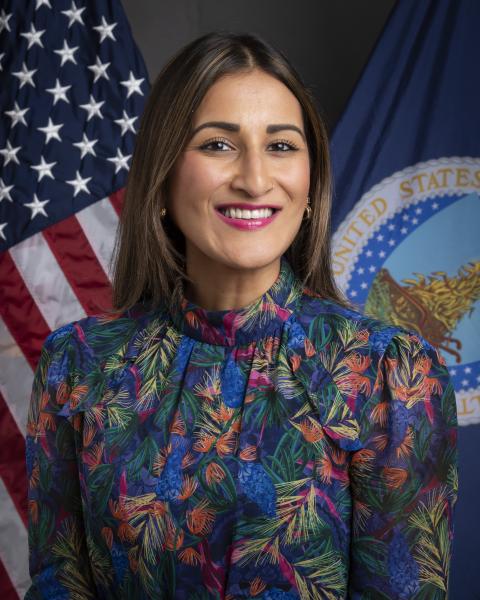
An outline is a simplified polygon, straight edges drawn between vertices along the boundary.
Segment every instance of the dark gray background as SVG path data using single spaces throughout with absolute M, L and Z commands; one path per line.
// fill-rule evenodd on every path
M 279 49 L 283 51 L 315 94 L 328 127 L 332 129 L 340 115 L 396 0 L 177 0 L 169 2 L 154 0 L 121 0 L 133 30 L 134 37 L 145 59 L 152 82 L 166 60 L 182 46 L 203 34 L 215 30 L 255 33 Z

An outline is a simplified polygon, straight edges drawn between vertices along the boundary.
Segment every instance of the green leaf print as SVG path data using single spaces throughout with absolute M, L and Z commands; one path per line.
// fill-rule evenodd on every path
M 158 447 L 155 441 L 151 436 L 147 436 L 135 451 L 131 459 L 127 463 L 127 478 L 135 481 L 141 479 L 142 473 L 142 469 L 145 468 L 151 473 L 153 472 L 153 465 L 156 455 L 158 452 Z
M 103 465 L 99 465 L 90 475 L 88 479 L 88 484 L 91 491 L 91 500 L 93 515 L 101 515 L 105 510 L 110 496 L 114 478 L 115 466 L 108 464 Z

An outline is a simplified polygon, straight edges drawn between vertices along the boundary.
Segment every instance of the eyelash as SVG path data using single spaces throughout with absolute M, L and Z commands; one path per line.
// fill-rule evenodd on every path
M 225 144 L 229 145 L 225 139 L 221 138 L 214 138 L 207 141 L 199 147 L 201 149 L 210 150 L 206 147 L 216 142 Z M 271 143 L 271 144 L 284 144 L 290 146 L 290 151 L 297 151 L 298 147 L 293 142 L 286 140 L 282 139 Z M 281 150 L 278 152 L 288 152 L 285 150 Z M 218 150 L 212 150 L 215 152 Z M 218 152 L 222 152 L 221 150 Z

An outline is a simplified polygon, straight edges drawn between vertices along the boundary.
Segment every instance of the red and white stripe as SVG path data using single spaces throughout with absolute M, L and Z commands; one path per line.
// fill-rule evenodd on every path
M 0 255 L 0 538 L 0 599 L 5 600 L 16 600 L 23 597 L 29 586 L 27 519 L 27 488 L 25 454 L 26 425 L 33 377 L 43 343 L 50 332 L 60 326 L 111 307 L 111 260 L 123 197 L 123 189 L 95 203 L 72 216 L 23 241 Z M 21 544 L 12 544 L 10 540 L 18 540 Z

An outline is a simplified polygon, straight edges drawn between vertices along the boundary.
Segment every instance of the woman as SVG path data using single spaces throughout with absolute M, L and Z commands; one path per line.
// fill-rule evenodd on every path
M 329 260 L 330 173 L 326 133 L 312 97 L 284 56 L 255 36 L 213 32 L 190 43 L 167 64 L 155 82 L 143 116 L 128 181 L 116 259 L 114 303 L 117 313 L 86 318 L 54 331 L 46 340 L 35 378 L 28 423 L 27 456 L 29 479 L 30 567 L 33 582 L 26 598 L 170 598 L 181 599 L 446 598 L 453 531 L 453 510 L 457 495 L 455 398 L 445 365 L 437 350 L 416 334 L 385 324 L 349 309 L 334 285 Z

